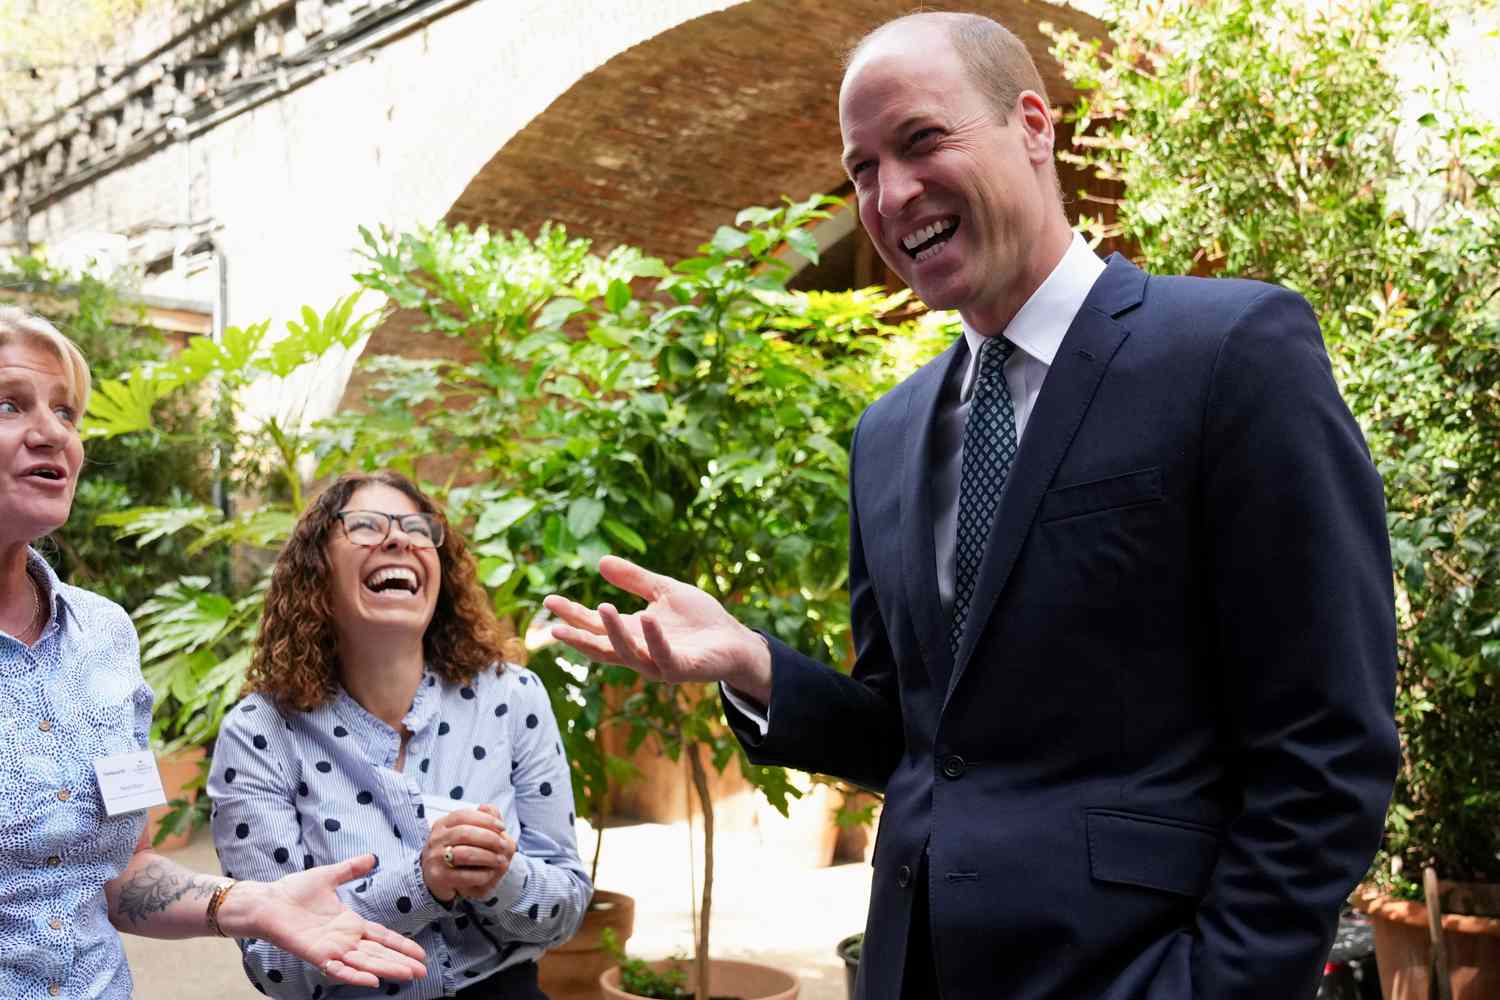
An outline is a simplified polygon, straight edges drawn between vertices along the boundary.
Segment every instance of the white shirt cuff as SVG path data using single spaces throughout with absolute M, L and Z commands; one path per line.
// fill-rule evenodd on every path
M 764 710 L 735 691 L 727 683 L 720 682 L 722 696 L 753 722 L 757 727 L 759 736 L 764 738 L 768 732 L 769 724 L 769 707 Z

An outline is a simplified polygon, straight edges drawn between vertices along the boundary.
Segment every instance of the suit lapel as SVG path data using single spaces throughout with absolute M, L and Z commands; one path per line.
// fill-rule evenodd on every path
M 961 336 L 934 362 L 924 367 L 908 383 L 903 466 L 905 473 L 901 486 L 900 517 L 906 596 L 916 634 L 934 684 L 942 686 L 951 671 L 952 662 L 937 576 L 931 484 L 932 441 L 937 408 L 953 364 L 968 357 Z
M 1030 417 L 991 528 L 964 632 L 948 689 L 949 698 L 957 685 L 1010 574 L 1040 504 L 1074 438 L 1106 370 L 1129 333 L 1116 318 L 1139 303 L 1144 295 L 1146 275 L 1116 253 L 1109 258 L 1105 272 L 1099 277 L 1060 344 Z

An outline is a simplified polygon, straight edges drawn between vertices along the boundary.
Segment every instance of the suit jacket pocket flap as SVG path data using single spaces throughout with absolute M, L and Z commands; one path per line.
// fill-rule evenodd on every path
M 1133 885 L 1200 898 L 1206 889 L 1219 852 L 1219 838 L 1213 829 L 1170 819 L 1104 810 L 1086 810 L 1086 822 L 1091 871 L 1095 880 Z
M 1098 480 L 1061 487 L 1049 491 L 1044 498 L 1039 514 L 1039 520 L 1045 522 L 1116 508 L 1160 500 L 1163 495 L 1162 475 L 1160 467 L 1151 467 L 1133 472 Z

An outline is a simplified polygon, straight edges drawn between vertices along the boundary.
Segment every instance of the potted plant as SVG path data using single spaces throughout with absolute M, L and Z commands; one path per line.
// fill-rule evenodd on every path
M 749 622 L 838 662 L 847 642 L 845 444 L 863 405 L 954 330 L 910 320 L 897 327 L 881 319 L 908 298 L 867 292 L 799 294 L 786 291 L 785 246 L 815 259 L 817 246 L 805 226 L 827 215 L 822 196 L 801 203 L 745 210 L 690 259 L 668 266 L 627 246 L 600 257 L 550 225 L 533 238 L 440 226 L 407 235 L 365 233 L 370 269 L 358 279 L 421 316 L 424 329 L 465 342 L 462 359 L 438 362 L 391 357 L 370 360 L 363 400 L 369 408 L 347 439 L 350 450 L 432 469 L 432 456 L 458 457 L 473 487 L 481 571 L 502 604 L 527 623 L 549 591 L 590 603 L 613 598 L 595 574 L 599 558 L 612 551 L 639 558 L 711 590 Z M 620 698 L 619 722 L 629 727 L 631 750 L 646 741 L 688 768 L 704 833 L 705 867 L 695 933 L 698 967 L 707 967 L 713 890 L 713 802 L 708 776 L 738 759 L 740 770 L 780 810 L 796 793 L 783 770 L 751 767 L 738 751 L 713 690 L 645 684 Z
M 1462 90 L 1449 74 L 1450 16 L 1460 25 L 1469 5 L 1438 8 L 1373 0 L 1317 9 L 1279 0 L 1249 8 L 1232 0 L 1173 1 L 1146 18 L 1117 16 L 1108 47 L 1057 32 L 1055 53 L 1084 96 L 1073 116 L 1083 140 L 1070 156 L 1123 186 L 1110 219 L 1083 219 L 1097 235 L 1135 246 L 1149 270 L 1216 272 L 1275 281 L 1303 292 L 1320 320 L 1336 376 L 1384 477 L 1393 556 L 1398 632 L 1395 712 L 1405 750 L 1380 852 L 1358 900 L 1376 921 L 1377 962 L 1387 997 L 1427 997 L 1427 915 L 1421 881 L 1427 866 L 1442 876 L 1442 928 L 1456 997 L 1494 996 L 1500 984 L 1500 923 L 1484 900 L 1500 880 L 1500 398 L 1500 143 L 1495 125 L 1466 110 Z M 1397 65 L 1419 65 L 1422 105 L 1405 120 L 1396 112 L 1413 81 L 1395 77 Z

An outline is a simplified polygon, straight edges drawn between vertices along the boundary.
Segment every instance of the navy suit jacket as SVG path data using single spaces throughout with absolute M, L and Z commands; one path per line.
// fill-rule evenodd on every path
M 1391 568 L 1381 486 L 1359 429 L 1339 396 L 1315 318 L 1304 299 L 1279 287 L 1239 280 L 1151 276 L 1113 256 L 1063 339 L 1032 413 L 994 521 L 961 648 L 950 654 L 934 556 L 929 451 L 935 408 L 951 366 L 967 359 L 961 341 L 868 408 L 852 441 L 850 583 L 856 663 L 847 677 L 773 640 L 773 689 L 765 738 L 732 705 L 725 708 L 751 759 L 836 775 L 885 792 L 857 995 L 865 1000 L 898 998 L 919 862 L 926 849 L 933 954 L 944 998 L 1288 1000 L 1313 997 L 1342 903 L 1376 851 L 1400 752 L 1392 712 L 1396 650 Z

